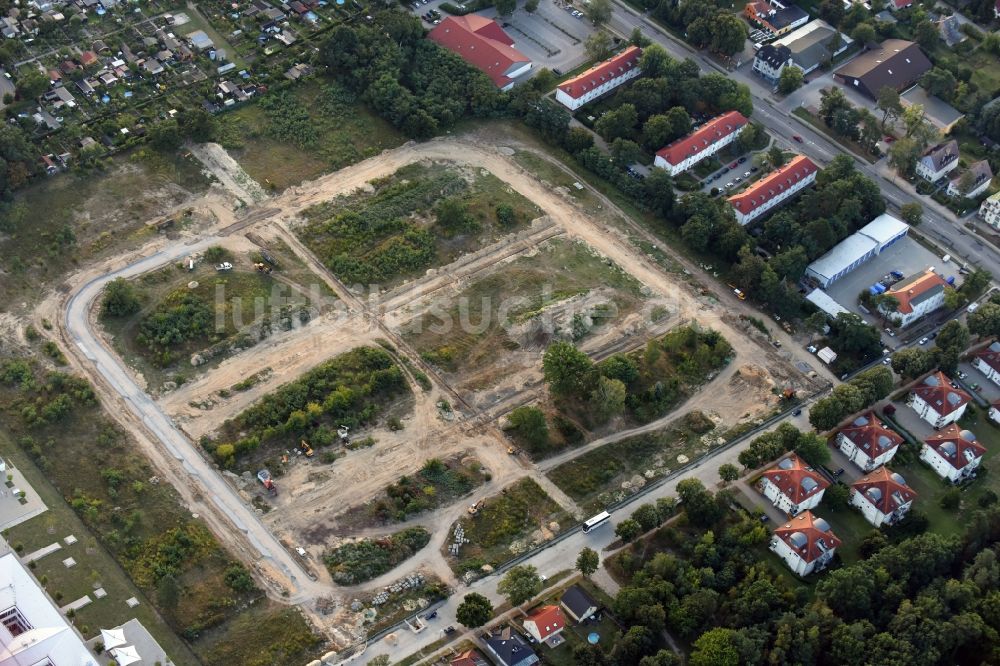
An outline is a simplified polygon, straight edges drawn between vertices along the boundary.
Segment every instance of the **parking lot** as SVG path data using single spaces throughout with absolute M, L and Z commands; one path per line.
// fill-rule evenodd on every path
M 958 275 L 957 267 L 952 263 L 944 264 L 939 257 L 908 236 L 893 244 L 882 252 L 835 282 L 825 291 L 845 308 L 860 315 L 878 326 L 881 322 L 881 318 L 868 315 L 861 311 L 858 305 L 858 295 L 891 271 L 900 271 L 906 279 L 932 266 L 946 275 Z
M 530 13 L 519 7 L 511 16 L 499 17 L 494 7 L 476 13 L 482 16 L 499 20 L 506 33 L 514 40 L 514 47 L 533 61 L 533 68 L 522 78 L 527 79 L 542 67 L 566 72 L 576 68 L 588 61 L 584 46 L 585 40 L 595 29 L 584 17 L 575 17 L 569 10 L 575 9 L 563 3 L 558 3 L 553 0 L 541 0 L 536 13 Z M 417 0 L 416 8 L 411 3 L 410 12 L 421 18 L 429 30 L 434 24 L 423 17 L 432 9 L 440 11 L 439 6 L 444 0 Z M 449 15 L 442 11 L 442 19 Z
M 768 172 L 759 167 L 764 154 L 747 153 L 737 158 L 720 159 L 723 163 L 722 167 L 711 174 L 701 181 L 702 185 L 701 192 L 709 193 L 714 188 L 718 188 L 721 194 L 728 196 L 736 193 Z

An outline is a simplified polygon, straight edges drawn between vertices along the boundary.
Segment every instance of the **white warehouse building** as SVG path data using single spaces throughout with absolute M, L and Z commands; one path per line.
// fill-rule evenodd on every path
M 909 229 L 908 225 L 889 214 L 882 214 L 857 232 L 848 237 L 807 267 L 806 275 L 817 281 L 820 287 L 825 288 L 907 235 Z

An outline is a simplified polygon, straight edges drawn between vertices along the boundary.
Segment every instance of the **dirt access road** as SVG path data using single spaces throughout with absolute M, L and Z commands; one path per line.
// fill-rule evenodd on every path
M 309 579 L 298 561 L 290 555 L 260 519 L 202 455 L 200 450 L 176 428 L 170 416 L 137 385 L 134 377 L 96 332 L 91 307 L 106 283 L 117 276 L 134 277 L 221 241 L 210 229 L 198 237 L 159 245 L 155 252 L 125 266 L 108 264 L 106 272 L 95 277 L 93 271 L 70 282 L 70 292 L 63 303 L 66 315 L 59 320 L 67 350 L 102 390 L 102 396 L 117 407 L 111 411 L 141 440 L 149 443 L 146 449 L 157 468 L 184 493 L 193 510 L 203 513 L 213 529 L 265 578 L 272 593 L 283 588 L 291 592 L 285 601 L 304 604 L 315 598 L 332 594 L 330 586 Z M 660 295 L 672 299 L 678 316 L 718 330 L 734 345 L 734 366 L 752 362 L 787 368 L 789 363 L 730 324 L 731 309 L 706 304 L 691 290 L 646 257 L 619 228 L 585 216 L 568 196 L 558 193 L 516 164 L 506 150 L 487 147 L 477 141 L 449 138 L 421 144 L 409 144 L 285 192 L 267 201 L 269 219 L 256 220 L 245 228 L 274 228 L 275 216 L 281 228 L 307 208 L 364 185 L 370 180 L 391 174 L 409 163 L 426 159 L 453 162 L 485 169 L 540 206 L 565 235 L 583 240 Z M 407 442 L 403 441 L 358 457 L 356 465 L 345 465 L 345 472 L 367 466 L 390 470 L 395 477 L 418 466 L 424 457 L 407 451 Z M 426 447 L 439 455 L 468 448 L 471 439 L 458 421 L 450 427 L 434 428 L 428 422 L 414 424 Z M 501 478 L 516 478 L 525 472 L 511 458 L 495 454 L 504 443 L 494 424 L 488 423 L 477 429 L 474 445 L 490 449 L 491 471 Z M 353 504 L 364 500 L 384 484 L 381 472 L 354 487 L 351 474 L 339 478 L 341 486 L 348 485 Z M 713 411 L 713 395 L 698 395 L 684 407 Z M 374 313 L 348 297 L 348 311 L 369 320 Z M 449 389 L 436 381 L 429 399 Z M 300 343 L 315 350 L 316 340 L 307 335 Z M 252 190 L 243 183 L 232 183 L 245 195 Z M 229 226 L 230 233 L 243 230 L 239 220 Z M 233 219 L 231 215 L 218 215 L 219 226 Z M 295 340 L 288 340 L 288 353 L 297 353 Z M 242 219 L 259 212 L 252 205 Z M 357 326 L 349 337 L 361 337 Z M 446 531 L 450 524 L 439 524 L 439 530 Z M 622 215 L 609 205 L 609 214 Z M 307 262 L 314 266 L 316 258 L 309 256 Z

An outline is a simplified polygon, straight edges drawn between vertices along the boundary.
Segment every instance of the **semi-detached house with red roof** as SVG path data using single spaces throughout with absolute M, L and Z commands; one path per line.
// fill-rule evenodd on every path
M 940 428 L 958 421 L 963 415 L 967 404 L 971 401 L 971 397 L 941 372 L 938 371 L 927 376 L 922 383 L 914 388 L 909 397 L 908 404 L 922 418 L 936 428 Z
M 795 157 L 787 164 L 765 176 L 744 191 L 728 198 L 739 223 L 744 226 L 782 203 L 813 183 L 819 170 L 818 166 L 807 157 L 799 155 Z
M 848 426 L 839 431 L 835 440 L 837 448 L 861 469 L 867 472 L 887 463 L 893 458 L 903 440 L 902 436 L 886 427 L 877 417 L 874 412 L 868 412 L 859 416 Z
M 630 46 L 622 52 L 592 67 L 579 75 L 564 82 L 557 87 L 555 99 L 571 110 L 575 110 L 636 77 L 641 73 L 639 62 L 643 50 L 635 46 Z
M 786 565 L 794 572 L 803 577 L 826 567 L 833 558 L 836 549 L 841 543 L 825 520 L 815 516 L 809 511 L 804 511 L 785 524 L 775 529 L 769 548 L 785 561 Z
M 877 528 L 883 525 L 891 525 L 902 519 L 908 512 L 917 496 L 916 492 L 908 486 L 902 476 L 881 466 L 852 484 L 851 488 L 850 503 L 861 511 L 867 521 Z
M 1000 385 L 1000 342 L 993 341 L 989 347 L 978 352 L 973 356 L 972 365 L 994 383 Z
M 919 457 L 929 465 L 943 478 L 953 483 L 972 476 L 981 463 L 986 448 L 978 442 L 974 434 L 967 430 L 960 429 L 957 424 L 951 423 L 948 427 L 925 440 Z
M 446 18 L 428 34 L 428 38 L 458 55 L 484 73 L 502 90 L 509 90 L 514 84 L 514 79 L 528 72 L 532 66 L 532 61 L 513 47 L 514 42 L 494 20 L 473 14 L 462 16 L 452 16 Z
M 672 175 L 686 171 L 700 161 L 715 154 L 735 140 L 748 123 L 748 119 L 736 111 L 731 111 L 709 121 L 697 130 L 657 151 L 653 165 L 666 170 Z
M 824 477 L 808 466 L 796 454 L 789 454 L 783 458 L 774 466 L 763 473 L 758 485 L 762 493 L 780 510 L 793 516 L 805 510 L 811 510 L 819 504 L 829 483 Z

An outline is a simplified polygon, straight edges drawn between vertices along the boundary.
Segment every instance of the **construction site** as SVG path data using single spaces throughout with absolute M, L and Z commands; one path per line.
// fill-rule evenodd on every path
M 588 510 L 547 473 L 590 453 L 666 428 L 694 410 L 708 423 L 687 455 L 708 450 L 733 429 L 773 414 L 787 397 L 814 391 L 821 381 L 800 368 L 742 315 L 742 302 L 696 283 L 684 260 L 669 253 L 652 235 L 587 186 L 554 181 L 572 177 L 529 147 L 487 136 L 458 136 L 403 146 L 269 197 L 221 148 L 206 148 L 216 183 L 202 200 L 185 204 L 187 219 L 131 254 L 88 267 L 67 281 L 71 288 L 46 299 L 35 315 L 55 322 L 71 364 L 89 377 L 121 426 L 132 432 L 161 475 L 249 567 L 274 600 L 300 606 L 335 651 L 362 641 L 492 568 L 466 569 L 450 546 L 480 539 L 493 567 L 554 537 L 586 517 Z M 594 428 L 582 427 L 580 439 L 543 462 L 517 450 L 503 428 L 510 411 L 529 404 L 552 410 L 542 372 L 542 354 L 554 340 L 571 341 L 594 361 L 639 351 L 681 326 L 717 332 L 731 349 L 725 363 L 667 413 L 645 423 L 620 417 Z M 108 326 L 99 313 L 103 289 L 119 277 L 146 291 L 142 309 L 129 320 Z M 177 344 L 153 335 L 157 322 L 178 312 L 176 303 L 213 314 L 212 327 Z M 343 572 L 370 541 L 400 554 L 352 584 L 336 584 L 331 570 Z M 538 507 L 514 533 L 493 539 L 488 517 L 520 502 Z M 358 225 L 382 214 L 385 225 Z M 464 216 L 440 204 L 453 199 Z M 660 467 L 678 466 L 676 451 Z M 525 165 L 545 162 L 542 176 Z M 234 311 L 233 297 L 242 298 L 239 318 Z M 777 327 L 772 339 L 791 339 Z

